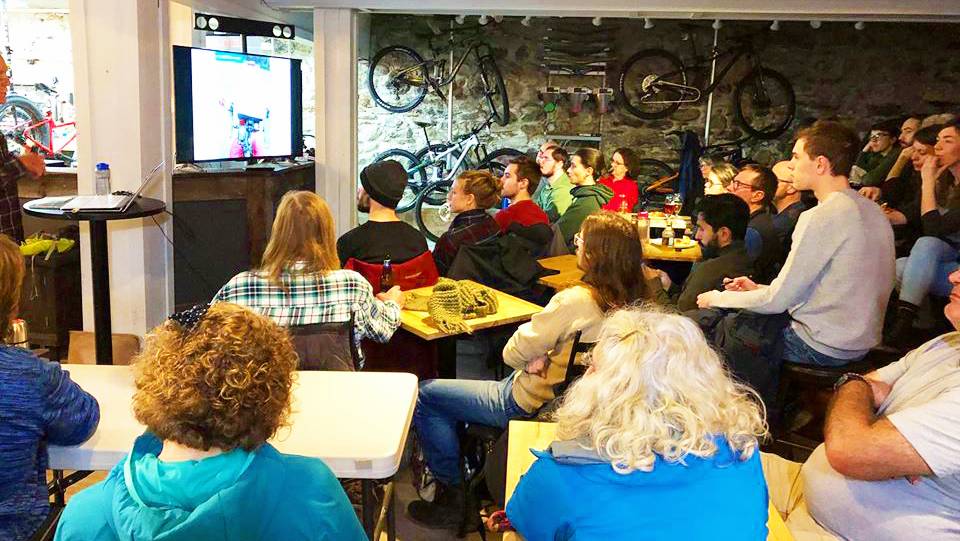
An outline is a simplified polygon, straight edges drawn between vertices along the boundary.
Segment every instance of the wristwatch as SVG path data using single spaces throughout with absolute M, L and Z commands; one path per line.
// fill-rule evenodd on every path
M 834 384 L 833 389 L 835 393 L 845 384 L 852 380 L 857 380 L 865 382 L 869 385 L 869 381 L 862 375 L 857 373 L 851 372 L 847 372 L 840 376 Z

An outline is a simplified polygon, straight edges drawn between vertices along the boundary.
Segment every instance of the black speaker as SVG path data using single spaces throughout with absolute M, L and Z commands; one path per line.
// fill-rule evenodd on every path
M 287 24 L 228 17 L 210 14 L 194 13 L 194 29 L 208 31 L 256 36 L 271 37 L 283 39 L 293 39 L 295 35 L 295 26 Z

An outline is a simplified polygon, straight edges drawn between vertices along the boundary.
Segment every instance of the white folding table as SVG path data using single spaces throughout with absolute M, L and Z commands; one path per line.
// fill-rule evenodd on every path
M 337 477 L 362 479 L 363 488 L 363 526 L 371 537 L 375 529 L 374 510 L 368 503 L 372 500 L 372 480 L 389 479 L 397 472 L 416 402 L 418 387 L 417 377 L 408 373 L 310 371 L 298 373 L 298 380 L 294 387 L 290 426 L 281 430 L 270 442 L 283 453 L 320 458 L 328 465 Z M 143 433 L 144 427 L 134 419 L 132 410 L 133 378 L 130 367 L 101 365 L 64 365 L 73 380 L 98 400 L 101 414 L 100 423 L 94 435 L 82 445 L 67 447 L 49 446 L 49 468 L 57 470 L 110 470 L 129 452 L 136 437 Z M 391 486 L 385 492 L 387 526 L 392 540 L 394 523 Z

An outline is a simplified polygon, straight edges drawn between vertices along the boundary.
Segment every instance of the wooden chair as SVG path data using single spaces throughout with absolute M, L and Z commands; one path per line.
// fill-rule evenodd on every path
M 91 332 L 70 330 L 69 335 L 69 343 L 66 363 L 73 364 L 96 364 L 95 334 Z M 139 336 L 128 334 L 112 334 L 113 365 L 129 365 L 132 359 L 141 351 L 141 340 Z

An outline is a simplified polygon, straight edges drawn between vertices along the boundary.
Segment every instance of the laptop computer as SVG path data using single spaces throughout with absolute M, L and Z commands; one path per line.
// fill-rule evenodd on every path
M 155 168 L 146 175 L 136 192 L 126 195 L 104 195 L 57 197 L 46 198 L 33 204 L 32 208 L 45 209 L 58 209 L 65 212 L 110 212 L 123 213 L 129 208 L 149 183 L 165 162 L 161 161 Z

